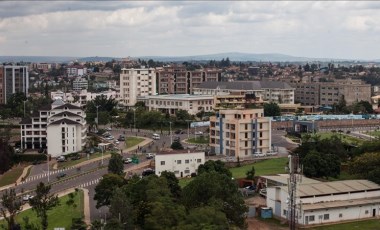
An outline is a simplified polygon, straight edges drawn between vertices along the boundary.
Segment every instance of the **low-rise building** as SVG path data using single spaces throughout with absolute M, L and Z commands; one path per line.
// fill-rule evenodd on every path
M 271 151 L 271 119 L 264 117 L 264 113 L 263 109 L 236 109 L 228 110 L 224 109 L 219 111 L 216 116 L 210 117 L 210 141 L 211 153 L 237 158 L 238 157 L 241 159 L 251 157 L 256 153 L 265 153 Z
M 173 172 L 177 177 L 182 177 L 191 176 L 192 173 L 197 173 L 198 166 L 205 163 L 205 152 L 190 152 L 186 150 L 181 151 L 177 150 L 170 152 L 164 152 L 158 153 L 155 157 L 155 171 L 156 175 L 160 176 L 163 171 Z
M 145 102 L 145 106 L 151 110 L 155 110 L 170 114 L 171 115 L 175 115 L 178 110 L 186 110 L 189 114 L 194 115 L 201 111 L 208 112 L 213 112 L 213 102 L 214 104 L 213 96 L 209 95 L 200 95 L 178 94 L 174 94 L 172 95 L 159 95 L 140 97 L 137 98 L 137 101 Z
M 318 182 L 302 183 L 297 186 L 296 197 L 296 205 L 297 211 L 296 222 L 302 226 L 307 226 L 319 224 L 324 224 L 358 220 L 362 219 L 375 218 L 380 216 L 380 185 L 367 180 L 343 180 L 345 181 L 323 182 Z M 273 215 L 277 218 L 288 219 L 288 211 L 289 207 L 288 200 L 289 195 L 288 186 L 275 186 L 267 188 L 267 206 L 273 209 Z
M 84 78 L 78 77 L 79 78 L 75 78 L 73 82 L 73 90 L 76 91 L 80 91 L 84 89 L 88 89 L 88 80 Z

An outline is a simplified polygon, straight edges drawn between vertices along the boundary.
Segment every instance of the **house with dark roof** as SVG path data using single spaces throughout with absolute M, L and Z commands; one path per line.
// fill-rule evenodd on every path
M 234 93 L 242 93 L 255 95 L 256 97 L 268 102 L 274 102 L 280 104 L 294 104 L 294 91 L 295 89 L 285 82 L 273 81 L 235 81 L 231 82 L 204 82 L 194 88 L 194 94 L 212 95 L 216 95 Z

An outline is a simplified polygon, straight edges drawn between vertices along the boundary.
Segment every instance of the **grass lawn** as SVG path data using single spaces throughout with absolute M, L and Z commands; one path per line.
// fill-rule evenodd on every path
M 318 227 L 310 228 L 310 230 L 351 230 L 355 229 L 360 230 L 376 230 L 380 229 L 380 220 L 364 220 L 366 221 L 361 221 L 348 223 L 331 225 L 327 226 L 322 226 Z
M 196 144 L 208 144 L 209 142 L 209 137 L 198 137 L 194 138 L 191 138 L 186 140 L 186 142 Z
M 87 156 L 82 156 L 82 158 L 78 160 L 73 160 L 67 159 L 67 161 L 65 162 L 59 162 L 58 165 L 58 169 L 60 169 L 66 167 L 66 168 L 69 167 L 73 166 L 82 162 L 87 161 Z M 100 152 L 95 152 L 97 153 L 90 154 L 89 160 L 90 159 L 92 159 L 97 158 L 102 156 L 102 153 Z M 110 152 L 107 152 L 103 153 L 103 156 L 106 156 L 110 154 Z
M 127 137 L 125 143 L 126 141 L 126 147 L 129 148 L 133 147 L 133 146 L 137 145 L 145 140 L 143 138 L 135 137 Z
M 181 188 L 183 188 L 193 180 L 192 178 L 182 178 L 180 179 L 179 180 L 179 184 Z
M 247 165 L 241 166 L 242 167 L 229 168 L 232 173 L 233 177 L 237 179 L 246 177 L 246 172 L 252 168 L 253 165 L 255 168 L 255 176 L 266 175 L 274 174 L 285 173 L 285 167 L 288 161 L 288 157 L 283 157 L 285 158 L 276 158 L 265 160 L 255 163 Z
M 15 167 L 5 172 L 2 176 L 1 174 L 0 181 L 0 187 L 15 183 L 17 180 L 22 174 L 24 167 Z
M 56 227 L 61 227 L 66 229 L 70 229 L 73 216 L 74 218 L 83 217 L 83 193 L 80 189 L 76 195 L 75 195 L 74 199 L 76 206 L 75 208 L 71 206 L 70 207 L 66 205 L 67 200 L 69 199 L 68 195 L 64 196 L 60 198 L 60 206 L 56 207 L 48 212 L 48 224 L 49 222 L 48 230 L 52 230 Z M 23 217 L 28 216 L 29 218 L 29 222 L 35 224 L 40 225 L 40 220 L 32 210 L 31 208 L 27 210 L 23 211 L 18 215 L 16 219 L 18 223 L 21 223 L 22 229 L 24 229 L 23 222 Z M 6 222 L 4 220 L 0 220 L 0 225 L 5 224 L 6 226 Z
M 371 132 L 366 132 L 366 134 L 377 137 L 380 137 L 380 131 L 369 131 Z
M 341 138 L 342 141 L 349 144 L 353 144 L 355 145 L 360 144 L 364 141 L 361 139 L 357 138 L 347 135 L 344 133 L 341 134 L 337 132 L 336 133 L 330 132 L 323 132 L 319 133 L 316 133 L 316 135 L 320 136 L 320 138 L 321 140 L 326 139 L 328 139 L 334 136 Z

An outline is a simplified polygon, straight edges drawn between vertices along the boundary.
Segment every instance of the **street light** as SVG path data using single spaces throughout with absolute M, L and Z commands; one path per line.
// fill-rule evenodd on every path
M 48 184 L 50 181 L 50 177 L 49 162 L 49 155 L 47 153 L 45 154 L 47 157 L 47 168 L 48 180 Z
M 134 130 L 136 130 L 136 126 L 135 113 L 135 109 L 136 111 L 135 107 L 133 107 L 134 115 Z
M 170 135 L 171 145 L 173 143 L 172 138 L 171 126 L 172 122 L 170 120 L 169 122 L 170 126 L 170 130 L 169 133 L 170 131 Z

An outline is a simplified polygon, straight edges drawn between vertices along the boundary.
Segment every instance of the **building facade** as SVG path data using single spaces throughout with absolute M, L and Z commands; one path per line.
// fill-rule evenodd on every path
M 2 100 L 4 104 L 6 103 L 8 98 L 13 94 L 19 92 L 21 92 L 28 96 L 29 81 L 29 77 L 28 66 L 6 65 L 7 66 L 3 66 L 3 72 L 2 91 L 3 98 Z
M 70 77 L 74 77 L 79 76 L 79 77 L 83 76 L 87 74 L 87 67 L 83 66 L 68 66 L 66 70 L 67 76 Z
M 80 91 L 84 89 L 88 89 L 88 83 L 87 79 L 79 77 L 77 78 L 75 78 L 73 82 L 73 90 L 76 91 Z
M 198 87 L 202 82 L 210 82 L 208 81 L 216 82 L 221 81 L 221 70 L 211 69 L 206 69 L 190 71 L 187 71 L 185 67 L 181 66 L 174 67 L 165 67 L 157 69 L 156 75 L 157 85 L 157 94 L 192 94 L 194 89 Z
M 163 152 L 165 153 L 160 153 L 155 156 L 155 171 L 156 175 L 160 176 L 163 171 L 173 172 L 176 177 L 182 177 L 191 176 L 192 173 L 197 173 L 198 166 L 205 163 L 205 152 Z
M 236 93 L 241 92 L 245 92 L 246 94 L 250 94 L 267 102 L 272 102 L 280 104 L 294 104 L 294 89 L 288 84 L 284 82 L 270 81 L 234 81 L 232 82 L 205 82 L 201 84 L 194 88 L 194 94 L 212 95 Z
M 256 153 L 265 153 L 271 151 L 271 123 L 270 118 L 265 118 L 263 109 L 240 109 L 242 110 L 235 109 L 227 110 L 219 110 L 216 116 L 210 117 L 210 142 L 211 152 L 220 155 L 237 158 L 238 157 L 241 159 L 251 157 Z
M 0 66 L 0 104 L 4 104 L 4 94 L 5 94 L 4 90 L 3 86 L 4 88 L 4 83 L 3 85 L 4 80 L 3 73 L 4 75 L 3 68 L 4 67 Z
M 134 106 L 137 101 L 137 97 L 144 96 L 156 95 L 156 78 L 155 69 L 153 68 L 128 69 L 122 68 L 120 76 L 120 86 L 121 102 L 126 106 Z
M 297 223 L 303 226 L 334 223 L 380 217 L 380 186 L 368 180 L 344 180 L 346 181 L 322 182 L 302 184 L 297 186 L 296 200 L 297 214 Z M 272 208 L 274 216 L 283 219 L 288 219 L 288 199 L 289 195 L 288 190 L 288 186 L 275 186 L 267 188 L 267 206 Z
M 21 146 L 25 149 L 34 149 L 47 148 L 47 153 L 54 157 L 80 151 L 85 147 L 87 135 L 87 130 L 84 111 L 79 107 L 66 103 L 59 99 L 53 103 L 40 109 L 29 118 L 25 118 L 20 122 L 21 130 Z
M 145 106 L 150 110 L 155 110 L 163 112 L 171 115 L 175 115 L 178 110 L 186 110 L 189 114 L 194 115 L 201 111 L 208 112 L 213 112 L 213 96 L 207 95 L 199 95 L 177 94 L 172 95 L 160 95 L 140 97 L 136 100 L 140 101 L 145 102 Z

